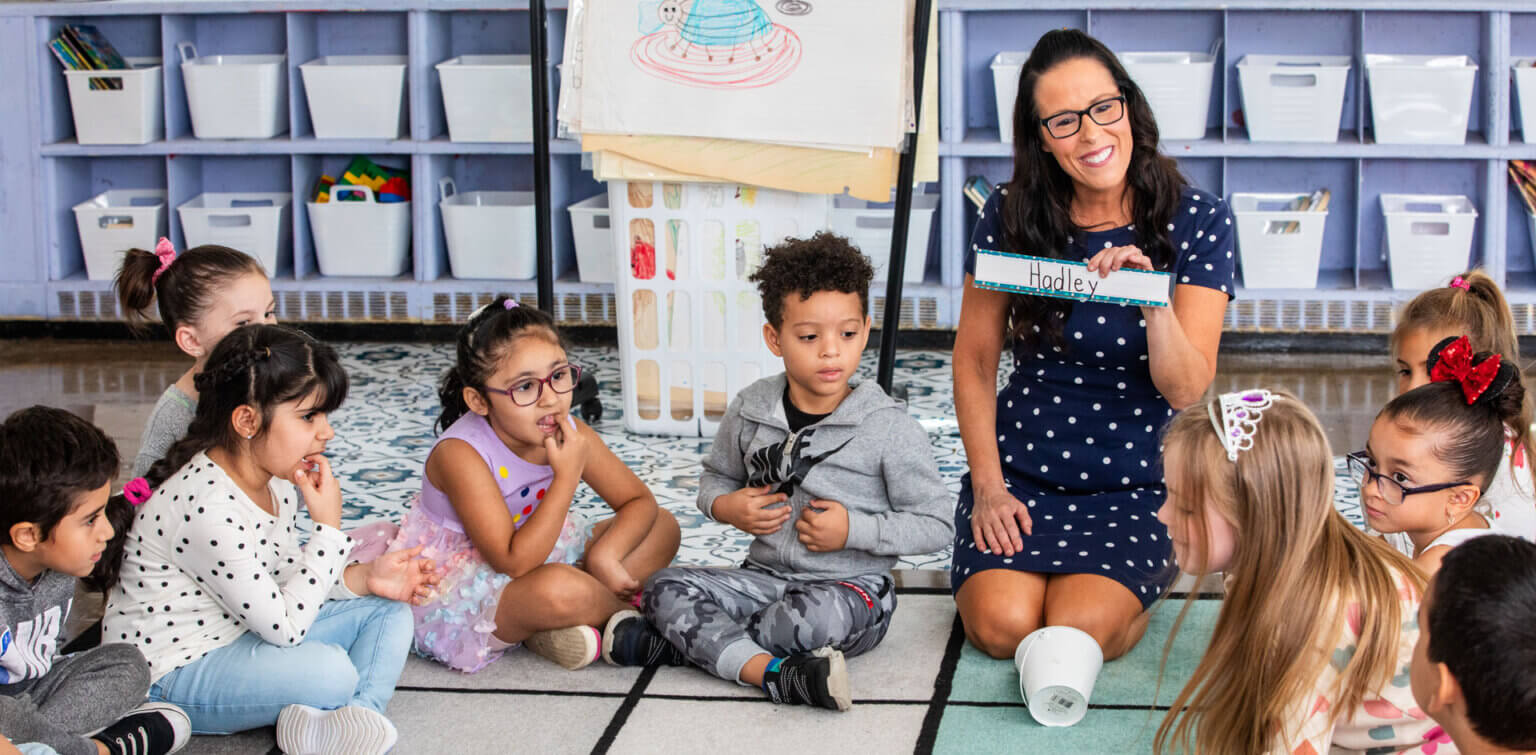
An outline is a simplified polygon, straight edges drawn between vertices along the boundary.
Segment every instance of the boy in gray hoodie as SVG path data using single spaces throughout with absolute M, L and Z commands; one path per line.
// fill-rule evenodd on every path
M 897 602 L 890 571 L 899 556 L 943 549 L 952 536 L 952 496 L 943 485 L 924 429 L 872 381 L 849 385 L 869 336 L 868 297 L 873 271 L 869 261 L 843 238 L 823 231 L 808 239 L 790 239 L 767 251 L 765 264 L 751 276 L 763 297 L 766 345 L 785 362 L 785 372 L 756 382 L 736 395 L 720 426 L 700 479 L 698 505 L 706 515 L 755 535 L 744 564 L 737 568 L 671 568 L 655 573 L 644 588 L 640 612 L 619 612 L 607 624 L 603 646 L 604 658 L 617 665 L 696 664 L 725 679 L 762 688 L 774 702 L 848 710 L 851 697 L 844 658 L 871 650 L 883 639 Z
M 114 530 L 107 511 L 110 484 L 121 463 L 115 445 L 99 428 L 64 410 L 37 406 L 11 414 L 0 427 L 0 735 L 29 752 L 87 755 L 114 753 L 156 755 L 177 751 L 190 738 L 190 720 L 178 707 L 164 703 L 143 704 L 150 682 L 148 664 L 137 648 L 129 644 L 109 644 L 62 656 L 63 630 L 71 607 L 78 578 L 91 574 Z

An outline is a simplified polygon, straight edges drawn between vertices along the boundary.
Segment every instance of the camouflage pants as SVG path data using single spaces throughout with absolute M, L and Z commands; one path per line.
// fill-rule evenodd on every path
M 695 664 L 727 680 L 738 681 L 741 668 L 753 657 L 764 652 L 779 657 L 830 646 L 852 657 L 874 648 L 884 637 L 896 604 L 893 580 L 886 574 L 838 580 L 799 581 L 780 578 L 752 566 L 737 568 L 684 567 L 663 569 L 650 578 L 643 593 L 642 611 L 660 633 Z

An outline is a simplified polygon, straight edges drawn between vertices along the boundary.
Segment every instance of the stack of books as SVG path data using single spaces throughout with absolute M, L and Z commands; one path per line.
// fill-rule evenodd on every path
M 93 24 L 65 24 L 57 37 L 48 43 L 53 53 L 68 70 L 119 70 L 131 68 L 125 59 Z M 121 89 L 121 79 L 93 78 L 90 83 L 90 89 Z

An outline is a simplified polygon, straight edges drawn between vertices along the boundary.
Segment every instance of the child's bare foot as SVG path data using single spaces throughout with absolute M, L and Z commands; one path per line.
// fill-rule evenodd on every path
M 567 669 L 574 670 L 586 666 L 601 656 L 601 638 L 597 629 L 591 626 L 580 625 L 564 628 L 537 632 L 527 638 L 523 643 L 530 651 Z

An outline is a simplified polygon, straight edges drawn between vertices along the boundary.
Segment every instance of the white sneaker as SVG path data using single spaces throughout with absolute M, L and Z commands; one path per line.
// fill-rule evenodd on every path
M 595 627 L 581 625 L 537 632 L 524 640 L 523 644 L 532 652 L 570 670 L 580 669 L 600 657 L 602 640 L 600 633 Z
M 398 738 L 398 733 L 394 725 L 382 714 L 359 706 L 346 706 L 333 710 L 323 710 L 304 705 L 292 704 L 282 709 L 278 718 L 276 736 L 278 747 L 288 755 L 384 755 L 394 746 Z

